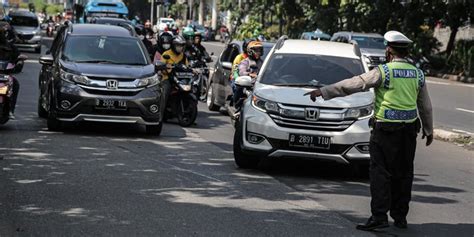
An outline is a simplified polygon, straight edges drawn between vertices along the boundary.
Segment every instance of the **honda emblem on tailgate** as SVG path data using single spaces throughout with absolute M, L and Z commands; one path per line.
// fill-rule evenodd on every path
M 306 120 L 311 120 L 313 121 L 318 120 L 320 112 L 319 109 L 315 108 L 305 108 L 305 116 Z
M 107 79 L 106 84 L 107 89 L 118 89 L 118 81 L 116 80 L 108 80 Z

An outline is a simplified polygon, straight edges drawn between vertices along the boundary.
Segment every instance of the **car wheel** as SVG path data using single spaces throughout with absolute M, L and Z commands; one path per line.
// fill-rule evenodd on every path
M 38 117 L 43 118 L 47 118 L 48 116 L 48 112 L 44 109 L 42 105 L 42 102 L 41 95 L 38 100 L 38 104 L 37 109 Z
M 207 91 L 207 96 L 206 100 L 207 106 L 210 111 L 219 111 L 220 107 L 214 103 L 215 101 L 215 96 L 213 92 L 213 84 L 210 84 Z
M 242 144 L 242 130 L 238 124 L 236 128 L 234 135 L 233 143 L 233 147 L 234 159 L 236 164 L 239 168 L 246 169 L 253 169 L 257 168 L 260 161 L 260 157 L 252 154 L 249 154 L 243 151 L 241 144 Z
M 162 132 L 163 122 L 159 122 L 161 123 L 158 125 L 146 125 L 146 131 L 147 135 L 156 136 L 160 136 L 161 132 Z

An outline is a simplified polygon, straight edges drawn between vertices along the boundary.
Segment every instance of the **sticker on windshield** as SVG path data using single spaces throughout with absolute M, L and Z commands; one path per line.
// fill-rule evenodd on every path
M 103 49 L 104 49 L 105 43 L 106 42 L 106 38 L 101 38 L 99 41 L 99 43 L 98 48 Z

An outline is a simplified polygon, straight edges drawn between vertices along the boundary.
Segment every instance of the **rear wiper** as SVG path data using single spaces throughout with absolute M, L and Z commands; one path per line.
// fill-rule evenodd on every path
M 76 61 L 76 63 L 100 63 L 115 64 L 121 64 L 119 63 L 107 60 L 84 60 L 82 61 Z
M 321 84 L 317 85 L 305 83 L 281 83 L 279 84 L 273 84 L 274 86 L 278 86 L 295 87 L 308 87 L 319 88 L 325 86 Z

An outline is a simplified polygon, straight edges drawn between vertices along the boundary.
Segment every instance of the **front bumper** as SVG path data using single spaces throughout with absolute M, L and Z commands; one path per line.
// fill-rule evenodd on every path
M 35 35 L 34 37 L 28 40 L 17 40 L 14 45 L 19 48 L 37 48 L 41 47 L 42 36 Z
M 121 92 L 101 91 L 85 89 L 75 84 L 60 81 L 55 84 L 55 99 L 56 109 L 55 107 L 56 116 L 60 121 L 73 122 L 88 121 L 99 122 L 122 123 L 149 125 L 159 125 L 162 120 L 162 114 L 164 101 L 162 97 L 161 87 L 157 86 L 146 88 L 137 92 Z M 124 101 L 127 107 L 123 109 L 106 109 L 97 107 L 97 103 L 98 99 Z M 61 102 L 66 101 L 71 105 L 67 108 L 62 107 Z M 158 106 L 157 112 L 152 112 L 151 106 Z
M 346 129 L 342 131 L 325 131 L 282 127 L 277 125 L 269 115 L 256 109 L 247 102 L 243 109 L 242 122 L 243 120 L 243 141 L 242 146 L 244 150 L 264 154 L 269 157 L 297 157 L 333 161 L 340 163 L 348 164 L 354 162 L 366 162 L 370 160 L 370 156 L 368 151 L 362 152 L 355 146 L 365 145 L 369 145 L 370 129 L 368 125 L 368 119 L 358 120 Z M 326 136 L 331 138 L 331 144 L 329 149 L 289 147 L 289 141 L 290 134 L 300 134 L 318 136 Z M 257 134 L 265 139 L 258 144 L 252 144 L 247 139 L 247 133 Z

